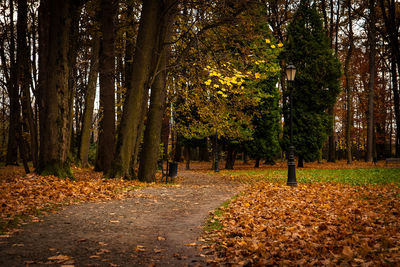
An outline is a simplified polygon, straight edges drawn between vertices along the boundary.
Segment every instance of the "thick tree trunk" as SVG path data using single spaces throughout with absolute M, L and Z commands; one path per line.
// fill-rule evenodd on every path
M 94 104 L 96 92 L 97 79 L 98 75 L 98 60 L 99 56 L 100 40 L 98 36 L 94 36 L 92 43 L 92 50 L 89 76 L 85 99 L 85 108 L 83 118 L 83 122 L 81 135 L 80 148 L 80 156 L 81 166 L 84 168 L 88 167 L 88 155 L 90 143 L 90 131 L 92 123 Z
M 159 152 L 161 137 L 162 119 L 165 108 L 164 106 L 166 94 L 166 86 L 167 72 L 166 68 L 169 55 L 169 48 L 164 48 L 165 34 L 169 34 L 168 26 L 169 22 L 165 21 L 159 32 L 159 38 L 158 51 L 160 51 L 159 57 L 156 61 L 160 67 L 155 67 L 154 72 L 157 73 L 154 82 L 151 87 L 151 94 L 149 111 L 147 117 L 146 130 L 145 128 L 144 136 L 143 147 L 140 159 L 140 163 L 138 175 L 139 180 L 149 182 L 155 181 L 155 176 Z M 190 161 L 190 154 L 189 159 Z
M 100 47 L 99 64 L 102 68 L 99 68 L 100 96 L 100 103 L 101 117 L 99 127 L 99 137 L 97 155 L 95 166 L 95 171 L 102 171 L 106 173 L 110 168 L 113 159 L 115 138 L 115 85 L 114 81 L 115 69 L 115 54 L 114 50 L 115 34 L 114 35 L 115 27 L 114 21 L 117 8 L 117 1 L 115 0 L 110 1 L 106 0 L 101 0 L 101 7 L 100 16 L 102 37 Z
M 140 117 L 139 122 L 137 128 L 137 133 L 135 145 L 133 150 L 133 154 L 131 159 L 130 170 L 131 177 L 128 178 L 137 178 L 136 173 L 137 168 L 142 144 L 145 125 L 146 117 L 148 110 L 149 90 L 145 90 L 141 105 L 141 108 L 138 116 Z M 148 88 L 147 84 L 144 88 Z M 127 178 L 129 177 L 124 177 Z
M 375 0 L 369 0 L 369 29 L 368 33 L 369 49 L 369 72 L 368 97 L 368 109 L 367 116 L 368 114 L 367 127 L 367 147 L 366 162 L 373 162 L 373 146 L 374 146 L 373 142 L 374 128 L 374 98 L 375 76 L 375 70 L 376 42 L 375 9 Z
M 161 13 L 161 1 L 155 0 L 144 1 L 142 11 L 134 59 L 132 66 L 132 76 L 123 107 L 123 113 L 119 127 L 118 136 L 115 155 L 111 169 L 109 173 L 109 177 L 130 177 L 130 166 L 133 153 L 137 140 L 138 132 L 138 127 L 140 119 L 140 108 L 142 103 L 144 91 L 148 89 L 144 86 L 148 83 L 152 60 L 152 54 L 156 45 L 159 20 Z
M 70 167 L 67 160 L 69 151 L 70 129 L 69 125 L 70 95 L 68 84 L 69 67 L 68 62 L 69 38 L 70 24 L 69 1 L 57 1 L 43 0 L 40 2 L 39 15 L 39 36 L 40 40 L 39 53 L 39 93 L 40 139 L 40 151 L 39 162 L 37 172 L 46 175 L 55 175 L 60 177 L 71 176 Z

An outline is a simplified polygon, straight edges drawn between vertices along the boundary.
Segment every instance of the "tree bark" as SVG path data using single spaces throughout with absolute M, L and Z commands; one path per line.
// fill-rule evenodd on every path
M 137 142 L 139 119 L 140 121 L 140 109 L 146 87 L 145 86 L 149 78 L 152 60 L 152 54 L 157 42 L 157 38 L 159 19 L 161 12 L 161 1 L 155 0 L 148 0 L 143 3 L 142 11 L 134 58 L 132 66 L 132 76 L 124 103 L 121 121 L 119 128 L 115 155 L 109 175 L 111 177 L 130 177 L 130 166 L 134 148 Z
M 161 141 L 163 145 L 163 160 L 168 160 L 168 152 L 169 154 L 168 147 L 170 131 L 170 115 L 168 112 L 164 112 L 162 120 L 161 139 Z M 168 103 L 166 102 L 163 104 L 165 105 Z
M 400 157 L 400 100 L 397 75 L 396 66 L 396 61 L 393 55 L 392 56 L 392 62 L 391 66 L 392 78 L 392 89 L 393 93 L 394 109 L 396 126 L 396 130 L 395 147 L 396 157 Z
M 347 1 L 348 14 L 348 18 L 349 36 L 348 35 L 349 46 L 346 57 L 345 62 L 344 70 L 346 83 L 346 96 L 347 100 L 346 123 L 346 146 L 347 164 L 352 164 L 352 153 L 351 149 L 352 145 L 351 135 L 352 121 L 352 92 L 350 84 L 349 69 L 349 65 L 351 60 L 353 47 L 353 38 L 352 21 L 351 4 L 351 0 Z
M 102 68 L 99 68 L 100 96 L 100 103 L 101 117 L 99 127 L 99 134 L 98 147 L 95 168 L 96 171 L 103 171 L 105 174 L 110 169 L 113 158 L 115 139 L 115 85 L 114 81 L 115 69 L 115 53 L 114 49 L 115 35 L 115 15 L 117 11 L 117 0 L 101 0 L 101 6 L 100 17 L 102 37 L 100 47 L 99 64 Z
M 302 156 L 300 154 L 298 157 L 298 166 L 296 167 L 301 168 L 305 167 L 304 166 L 304 160 Z
M 172 32 L 170 27 L 171 27 L 173 20 L 173 11 L 168 11 L 163 17 L 159 27 L 158 38 L 157 52 L 153 57 L 153 69 L 154 83 L 150 82 L 151 90 L 151 96 L 149 110 L 147 117 L 146 128 L 144 134 L 143 147 L 141 156 L 138 176 L 139 180 L 150 182 L 155 181 L 155 176 L 161 140 L 161 133 L 163 121 L 163 115 L 165 111 L 165 105 L 167 89 L 166 85 L 167 81 L 167 68 L 170 52 L 170 47 L 164 44 L 170 42 Z M 187 159 L 187 165 L 190 161 L 190 152 Z
M 93 36 L 92 47 L 91 62 L 87 88 L 86 92 L 85 101 L 85 108 L 83 117 L 83 121 L 81 137 L 80 146 L 80 154 L 81 166 L 84 168 L 88 167 L 88 155 L 90 143 L 90 131 L 92 123 L 94 104 L 96 92 L 97 79 L 98 75 L 98 63 L 100 44 L 100 40 L 98 36 Z
M 204 138 L 201 143 L 199 147 L 199 160 L 202 161 L 208 162 L 210 160 L 209 157 L 208 146 L 208 142 L 207 138 Z
M 18 152 L 17 133 L 20 121 L 20 112 L 19 93 L 19 89 L 17 85 L 17 67 L 15 63 L 15 45 L 14 22 L 14 0 L 10 0 L 10 43 L 9 52 L 10 72 L 8 84 L 8 90 L 10 106 L 9 126 L 8 139 L 7 151 L 6 160 L 6 165 L 18 165 Z
M 369 0 L 369 29 L 368 33 L 369 49 L 370 49 L 369 54 L 369 74 L 368 95 L 367 130 L 367 147 L 366 162 L 373 162 L 373 150 L 374 142 L 373 144 L 374 137 L 373 139 L 374 131 L 374 98 L 375 76 L 375 69 L 376 43 L 375 6 L 375 0 Z
M 184 147 L 185 163 L 185 168 L 186 170 L 190 170 L 191 152 L 190 154 L 191 150 L 191 149 L 189 145 L 185 145 Z
M 27 45 L 27 0 L 18 0 L 18 10 L 17 33 L 17 57 L 16 61 L 17 69 L 17 87 L 21 94 L 22 118 L 22 129 L 20 126 L 18 135 L 20 139 L 19 146 L 22 150 L 20 150 L 22 160 L 23 158 L 25 170 L 29 172 L 29 168 L 26 163 L 28 159 L 29 152 L 27 139 L 26 141 L 24 137 L 29 135 L 30 139 L 31 154 L 34 167 L 37 167 L 38 161 L 37 154 L 38 156 L 38 147 L 36 126 L 34 121 L 30 98 L 30 84 L 31 80 L 29 48 Z M 25 134 L 22 134 L 22 130 Z
M 77 146 L 77 138 L 80 134 L 79 133 L 79 127 L 73 127 L 74 105 L 74 98 L 76 90 L 77 80 L 77 58 L 79 46 L 79 26 L 80 10 L 78 1 L 71 1 L 70 8 L 71 24 L 70 26 L 69 41 L 68 62 L 69 66 L 68 87 L 69 87 L 68 91 L 70 95 L 69 97 L 69 116 L 68 125 L 70 133 L 70 138 L 67 145 L 70 149 L 69 157 Z M 75 101 L 76 106 L 75 109 L 78 110 L 78 106 Z M 76 125 L 78 124 L 78 120 L 76 120 Z
M 254 168 L 259 168 L 260 162 L 260 158 L 256 158 L 255 163 L 255 164 Z
M 39 162 L 37 172 L 44 175 L 53 175 L 61 177 L 72 176 L 69 164 L 67 160 L 69 151 L 70 129 L 69 125 L 70 95 L 68 81 L 69 70 L 68 57 L 69 44 L 70 18 L 69 1 L 59 1 L 41 0 L 39 11 L 39 36 L 40 40 L 39 53 L 39 92 L 40 142 L 40 151 Z
M 225 168 L 228 169 L 233 169 L 234 167 L 236 153 L 231 145 L 228 145 L 227 156 L 225 164 Z

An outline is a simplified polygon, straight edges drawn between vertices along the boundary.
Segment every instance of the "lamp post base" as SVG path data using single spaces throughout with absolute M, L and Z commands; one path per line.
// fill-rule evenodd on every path
M 297 186 L 296 175 L 295 169 L 294 152 L 294 147 L 290 145 L 289 150 L 288 169 L 288 174 L 287 185 L 290 186 Z

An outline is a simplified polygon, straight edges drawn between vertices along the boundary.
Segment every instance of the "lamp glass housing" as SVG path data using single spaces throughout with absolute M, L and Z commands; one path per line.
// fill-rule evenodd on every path
M 287 78 L 289 81 L 293 81 L 295 78 L 296 71 L 296 67 L 291 63 L 289 63 L 286 68 L 286 74 Z

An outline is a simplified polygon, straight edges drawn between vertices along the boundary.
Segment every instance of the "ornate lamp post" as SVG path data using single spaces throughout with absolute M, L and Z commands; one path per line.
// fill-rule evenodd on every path
M 294 155 L 293 136 L 293 104 L 292 95 L 293 87 L 291 87 L 290 90 L 290 94 L 289 98 L 290 104 L 290 145 L 289 149 L 288 168 L 288 176 L 287 185 L 290 186 L 297 186 L 295 167 Z M 290 85 L 293 80 L 294 82 L 296 71 L 296 67 L 291 63 L 289 63 L 286 68 L 286 74 L 288 82 L 288 86 Z

